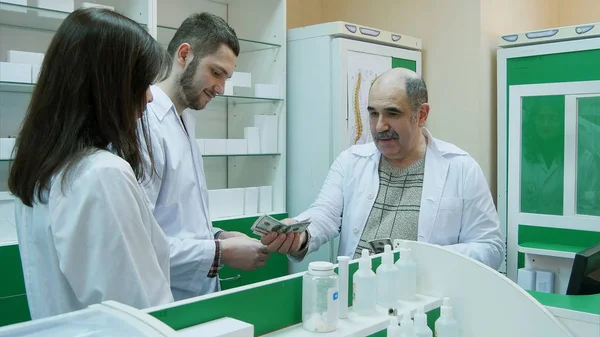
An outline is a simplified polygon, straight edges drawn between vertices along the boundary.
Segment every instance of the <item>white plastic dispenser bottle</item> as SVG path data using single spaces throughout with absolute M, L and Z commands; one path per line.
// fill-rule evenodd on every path
M 391 245 L 384 245 L 384 252 L 382 256 L 382 262 L 376 271 L 377 285 L 377 304 L 387 309 L 390 308 L 396 308 L 399 293 L 397 289 L 397 284 L 400 278 L 400 274 L 399 270 L 394 263 L 394 257 L 391 249 Z
M 417 312 L 414 317 L 415 333 L 416 337 L 433 337 L 433 333 L 427 324 L 427 316 L 424 312 L 424 308 L 422 306 L 417 309 Z
M 435 337 L 459 337 L 457 321 L 453 318 L 453 310 L 449 303 L 449 298 L 443 298 L 443 305 L 441 306 L 440 317 L 436 320 L 435 325 Z
M 401 328 L 398 324 L 398 321 L 397 316 L 391 316 L 389 325 L 387 328 L 387 337 L 402 337 L 401 332 Z
M 360 315 L 370 315 L 375 313 L 376 307 L 376 275 L 372 270 L 371 260 L 368 249 L 363 249 L 361 258 L 359 260 L 359 268 L 353 275 L 353 310 Z
M 400 248 L 400 257 L 396 263 L 397 268 L 398 266 L 400 277 L 397 286 L 398 296 L 399 300 L 411 300 L 416 297 L 417 289 L 417 269 L 416 264 L 412 258 L 412 250 L 409 248 Z
M 329 262 L 322 262 L 318 261 L 309 263 L 308 272 L 304 274 L 302 284 L 302 325 L 305 330 L 312 332 L 331 332 L 337 330 L 338 316 L 338 292 L 339 284 L 338 277 L 334 271 L 334 265 Z
M 401 336 L 404 337 L 415 337 L 415 333 L 413 321 L 411 320 L 410 315 L 411 314 L 407 313 L 403 315 L 403 318 L 401 322 Z

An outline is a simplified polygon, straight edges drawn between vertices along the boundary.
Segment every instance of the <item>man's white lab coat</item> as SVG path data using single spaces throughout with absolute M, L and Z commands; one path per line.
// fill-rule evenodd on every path
M 153 217 L 145 194 L 139 186 L 131 166 L 121 158 L 106 151 L 101 150 L 82 159 L 78 166 L 70 174 L 64 189 L 61 184 L 61 174 L 54 177 L 46 204 L 36 204 L 32 207 L 25 206 L 18 198 L 15 203 L 15 214 L 20 253 L 29 308 L 32 320 L 78 310 L 106 300 L 113 300 L 141 309 L 172 302 L 173 298 L 169 286 L 169 250 L 165 236 Z
M 418 241 L 446 246 L 471 257 L 495 269 L 499 268 L 504 258 L 505 242 L 501 234 L 498 216 L 487 183 L 478 163 L 460 148 L 432 137 L 429 131 L 424 128 L 423 132 L 429 141 L 426 154 L 424 178 L 418 228 Z M 296 219 L 311 218 L 312 222 L 308 229 L 311 235 L 308 252 L 316 251 L 319 247 L 340 234 L 339 256 L 353 256 L 378 193 L 379 185 L 378 170 L 381 154 L 373 142 L 365 144 L 353 146 L 341 153 L 333 163 L 318 197 L 308 210 L 298 215 Z
M 157 221 L 166 234 L 171 250 L 171 288 L 176 301 L 209 293 L 219 290 L 218 277 L 212 278 L 207 277 L 215 256 L 215 247 L 214 236 L 218 230 L 213 228 L 210 218 L 208 204 L 208 192 L 205 181 L 203 162 L 195 138 L 195 120 L 190 111 L 185 109 L 180 119 L 170 98 L 158 86 L 150 86 L 154 99 L 147 106 L 146 113 L 155 166 L 158 176 L 154 174 L 150 180 L 146 179 L 142 185 L 147 194 Z M 149 168 L 149 162 L 146 154 L 145 159 Z

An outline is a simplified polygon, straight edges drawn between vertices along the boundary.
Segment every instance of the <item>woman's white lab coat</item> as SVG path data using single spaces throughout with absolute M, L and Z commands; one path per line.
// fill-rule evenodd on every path
M 477 162 L 465 152 L 452 144 L 433 138 L 427 129 L 422 129 L 429 141 L 425 163 L 424 179 L 418 227 L 418 240 L 445 246 L 471 257 L 495 269 L 499 268 L 504 258 L 505 242 L 500 230 L 498 216 L 485 178 Z M 296 219 L 311 218 L 309 252 L 315 251 L 322 245 L 339 234 L 340 240 L 338 256 L 353 256 L 378 193 L 379 185 L 378 167 L 381 155 L 373 142 L 362 145 L 355 145 L 340 154 L 333 164 L 317 199 L 308 210 L 297 216 Z
M 92 304 L 108 300 L 114 300 L 141 309 L 174 301 L 169 286 L 169 247 L 162 231 L 154 219 L 147 205 L 147 199 L 140 187 L 129 164 L 119 157 L 107 151 L 101 150 L 84 158 L 68 177 L 63 189 L 61 185 L 61 174 L 53 178 L 47 204 L 36 204 L 32 207 L 25 206 L 17 199 L 15 211 L 17 232 L 29 309 L 32 319 L 36 319 L 82 309 Z

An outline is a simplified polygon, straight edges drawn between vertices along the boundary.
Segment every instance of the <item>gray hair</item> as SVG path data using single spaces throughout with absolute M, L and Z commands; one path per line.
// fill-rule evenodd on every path
M 408 102 L 410 107 L 412 111 L 412 116 L 414 122 L 417 118 L 417 113 L 419 110 L 421 105 L 428 102 L 428 93 L 426 85 L 424 81 L 421 77 L 415 76 L 416 77 L 407 76 L 405 79 L 405 91 Z

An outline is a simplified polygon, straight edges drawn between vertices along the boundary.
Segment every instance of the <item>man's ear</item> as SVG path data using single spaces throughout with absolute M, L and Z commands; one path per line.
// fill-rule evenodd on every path
M 419 111 L 417 116 L 418 118 L 418 123 L 419 127 L 424 127 L 426 123 L 430 109 L 430 107 L 428 103 L 424 103 L 420 106 Z
M 193 57 L 191 46 L 187 43 L 182 43 L 177 50 L 175 57 L 177 64 L 181 66 L 181 68 L 185 68 L 186 63 L 189 63 Z

